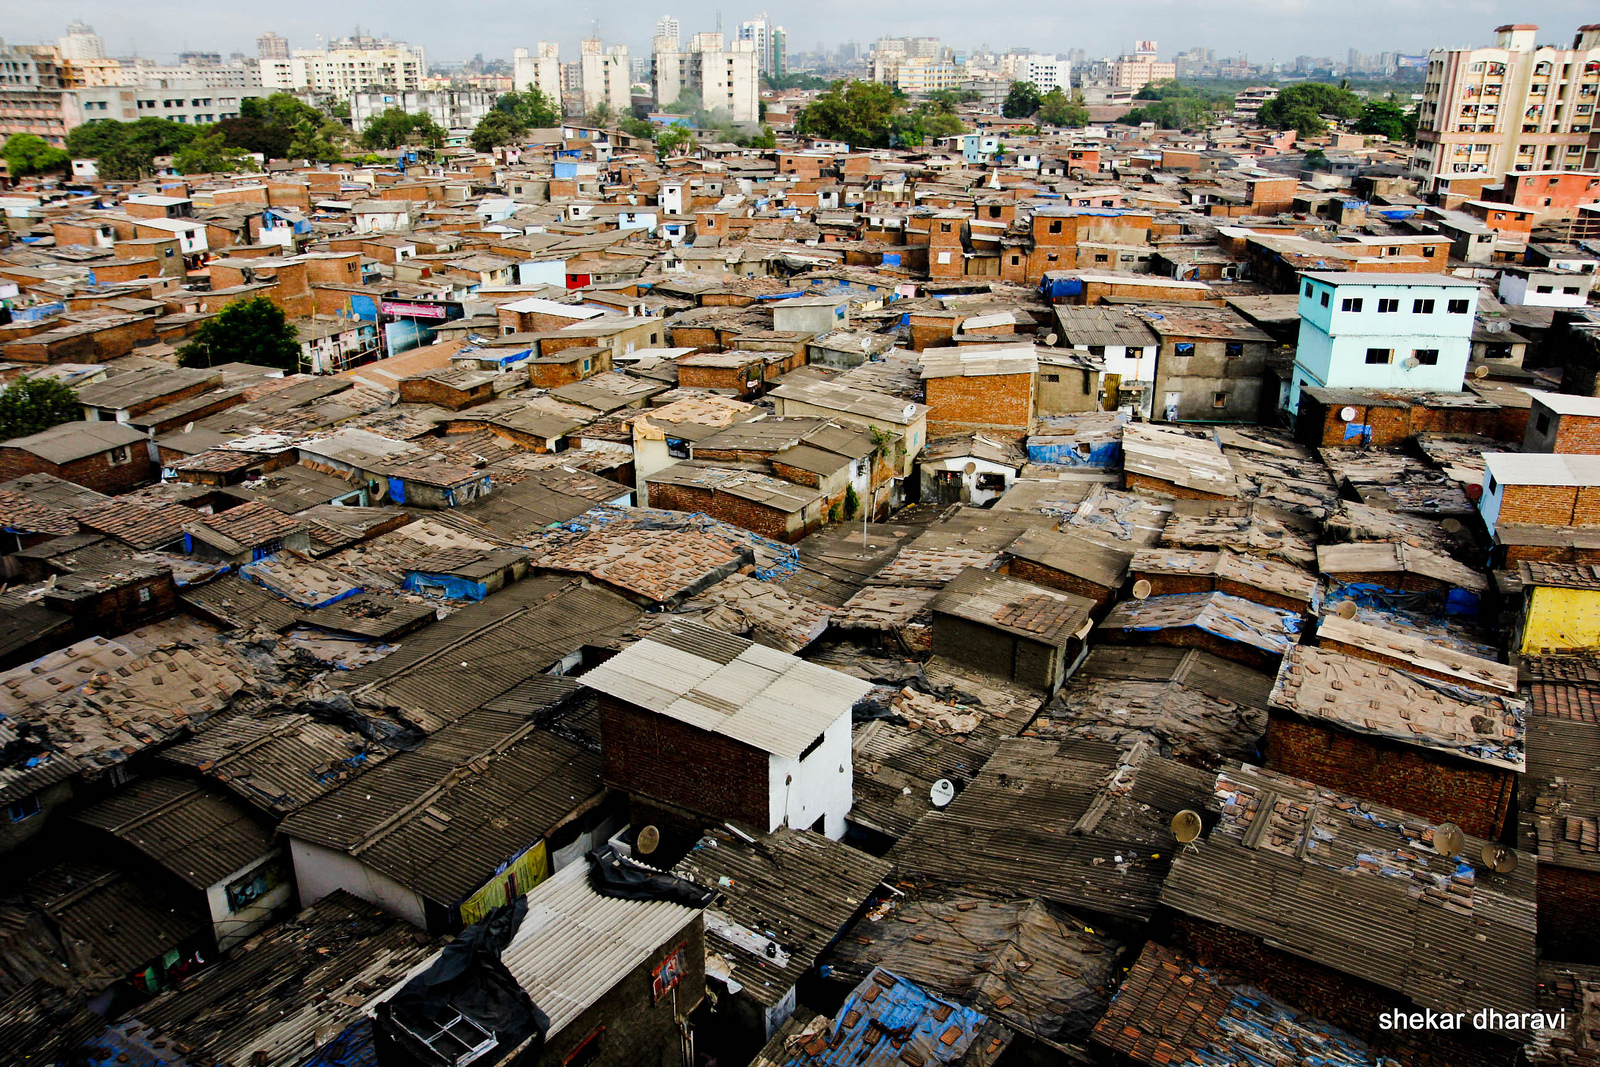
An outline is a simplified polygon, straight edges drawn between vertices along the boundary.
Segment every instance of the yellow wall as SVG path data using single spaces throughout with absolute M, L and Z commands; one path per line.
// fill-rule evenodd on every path
M 1522 654 L 1535 654 L 1544 649 L 1600 649 L 1600 591 L 1545 587 L 1533 588 L 1526 614 L 1521 650 Z
M 512 861 L 487 884 L 461 904 L 460 911 L 463 925 L 470 925 L 482 919 L 492 910 L 503 905 L 515 896 L 524 894 L 551 875 L 546 843 L 542 840 Z

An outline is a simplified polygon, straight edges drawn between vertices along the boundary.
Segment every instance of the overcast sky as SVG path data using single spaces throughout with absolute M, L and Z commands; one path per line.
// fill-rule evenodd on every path
M 855 0 L 810 0 L 794 4 L 770 4 L 763 9 L 788 29 L 791 52 L 853 40 L 863 44 L 883 35 L 933 35 L 958 48 L 1027 46 L 1044 53 L 1082 47 L 1095 57 L 1129 50 L 1135 39 L 1156 38 L 1163 57 L 1193 46 L 1213 47 L 1220 56 L 1245 52 L 1253 61 L 1290 60 L 1300 54 L 1341 58 L 1347 50 L 1413 52 L 1491 43 L 1493 27 L 1506 22 L 1533 22 L 1542 26 L 1541 41 L 1569 44 L 1577 25 L 1600 20 L 1595 4 L 1564 0 L 1511 3 L 1474 0 L 1122 0 L 1116 3 L 1050 4 L 985 0 L 923 0 L 865 4 Z M 452 62 L 482 55 L 508 58 L 512 48 L 550 39 L 561 43 L 563 57 L 576 55 L 576 43 L 598 18 L 603 39 L 646 51 L 656 18 L 668 13 L 680 19 L 684 34 L 713 29 L 720 8 L 725 32 L 761 13 L 760 0 L 746 8 L 699 0 L 544 3 L 508 0 L 393 0 L 336 4 L 320 0 L 275 0 L 264 4 L 128 3 L 124 0 L 14 0 L 0 9 L 0 36 L 19 43 L 51 42 L 74 17 L 94 25 L 113 56 L 134 53 L 164 60 L 185 49 L 255 54 L 254 37 L 268 29 L 289 37 L 292 47 L 316 47 L 315 37 L 348 35 L 356 28 L 426 46 L 431 62 Z

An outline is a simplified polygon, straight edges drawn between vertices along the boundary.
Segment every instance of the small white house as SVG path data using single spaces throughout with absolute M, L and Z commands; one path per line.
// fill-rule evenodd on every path
M 601 733 L 607 783 L 628 792 L 638 804 L 676 809 L 769 832 L 784 826 L 816 830 L 835 840 L 842 837 L 853 800 L 851 709 L 872 687 L 866 682 L 750 641 L 686 621 L 672 621 L 580 678 L 583 684 L 600 693 Z
M 1586 306 L 1596 276 L 1585 272 L 1547 268 L 1506 267 L 1499 280 L 1498 296 L 1505 304 L 1541 307 L 1581 308 Z

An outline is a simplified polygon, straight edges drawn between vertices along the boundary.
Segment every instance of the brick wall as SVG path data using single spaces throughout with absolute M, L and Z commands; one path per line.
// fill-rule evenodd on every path
M 164 572 L 93 595 L 71 595 L 47 592 L 42 601 L 47 608 L 72 616 L 77 637 L 99 636 L 115 638 L 149 622 L 174 614 L 178 609 L 178 595 L 172 572 Z
M 1542 955 L 1570 962 L 1600 963 L 1600 872 L 1584 871 L 1541 862 L 1538 869 L 1537 886 L 1538 933 Z
M 1537 561 L 1559 563 L 1572 563 L 1593 564 L 1600 563 L 1600 549 L 1583 548 L 1571 546 L 1531 546 L 1503 545 L 1504 567 L 1513 569 L 1521 561 Z
M 467 390 L 456 387 L 429 377 L 401 380 L 399 384 L 400 401 L 407 403 L 427 403 L 457 411 L 494 399 L 493 383 L 484 383 Z
M 769 759 L 767 754 L 740 742 L 644 710 L 603 694 L 599 699 L 604 779 L 608 786 L 717 818 L 739 821 L 764 832 L 770 827 L 769 784 Z
M 1509 485 L 1504 487 L 1498 521 L 1504 523 L 1520 523 L 1588 527 L 1600 526 L 1600 487 Z
M 998 430 L 1029 434 L 1033 429 L 1035 393 L 1033 373 L 1003 375 L 955 376 L 925 380 L 930 436 L 986 430 Z
M 819 506 L 817 515 L 807 515 L 804 519 L 797 513 L 788 513 L 741 498 L 697 487 L 654 482 L 646 478 L 650 507 L 702 513 L 773 539 L 792 544 L 822 525 L 824 512 Z
M 1498 839 L 1508 813 L 1515 777 L 1511 772 L 1480 766 L 1374 737 L 1364 736 L 1274 713 L 1269 718 L 1265 747 L 1267 767 L 1309 780 L 1335 790 L 1375 801 L 1439 822 L 1452 821 L 1470 834 L 1489 839 Z
M 49 473 L 68 481 L 111 495 L 125 492 L 153 480 L 152 466 L 146 448 L 136 442 L 128 448 L 128 462 L 112 465 L 109 452 L 95 455 L 63 465 L 52 464 L 19 449 L 0 446 L 0 482 L 32 473 Z
M 1180 486 L 1163 480 L 1127 471 L 1125 476 L 1127 489 L 1131 490 L 1142 489 L 1184 499 L 1219 500 L 1234 499 L 1222 495 Z
M 1560 416 L 1557 422 L 1553 452 L 1571 454 L 1600 454 L 1600 418 L 1568 414 Z
M 999 572 L 1035 584 L 1075 594 L 1096 601 L 1096 615 L 1113 603 L 1115 598 L 1115 590 L 1088 581 L 1079 577 L 1027 560 L 1011 557 L 1001 565 Z

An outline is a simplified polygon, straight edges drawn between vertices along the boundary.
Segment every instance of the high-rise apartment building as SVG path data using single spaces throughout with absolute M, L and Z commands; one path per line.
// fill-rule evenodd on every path
M 288 60 L 292 59 L 288 39 L 274 32 L 268 32 L 258 36 L 256 43 L 258 58 L 262 60 Z
M 96 34 L 92 26 L 76 20 L 68 24 L 65 34 L 58 38 L 58 48 L 61 59 L 67 62 L 105 59 L 106 55 L 102 38 Z
M 653 40 L 671 46 L 667 49 L 655 49 L 677 51 L 681 44 L 681 29 L 679 20 L 670 16 L 663 16 L 657 21 Z
M 751 42 L 758 58 L 759 73 L 771 77 L 780 76 L 787 71 L 787 57 L 786 34 L 782 27 L 775 24 L 764 11 L 758 18 L 741 23 L 738 40 Z
M 599 39 L 587 39 L 580 43 L 580 58 L 582 110 L 585 115 L 594 113 L 604 105 L 615 119 L 631 114 L 631 66 L 627 47 L 623 44 L 606 49 Z
M 294 49 L 289 60 L 260 60 L 262 85 L 268 89 L 301 90 L 344 97 L 353 92 L 371 88 L 404 91 L 420 89 L 427 70 L 424 48 L 368 37 L 335 43 L 340 47 L 325 49 Z
M 538 91 L 560 111 L 564 88 L 558 43 L 538 42 L 536 51 L 531 54 L 528 49 L 518 48 L 513 51 L 513 89 L 518 92 Z
M 693 36 L 683 51 L 671 52 L 659 51 L 654 55 L 653 76 L 655 96 L 658 106 L 670 105 L 687 89 L 699 95 L 706 109 L 726 114 L 733 122 L 756 122 L 759 118 L 759 63 L 753 42 L 746 40 L 727 42 L 721 33 L 701 33 Z
M 1498 27 L 1494 47 L 1432 51 L 1429 58 L 1411 174 L 1431 185 L 1457 177 L 1482 176 L 1493 182 L 1518 172 L 1593 170 L 1596 153 L 1587 150 L 1600 96 L 1600 24 L 1580 26 L 1570 48 L 1536 44 L 1537 25 L 1513 24 Z
M 1025 61 L 1017 65 L 1017 80 L 1032 82 L 1041 93 L 1056 89 L 1069 93 L 1072 86 L 1071 73 L 1072 65 L 1070 61 L 1053 56 L 1029 55 L 1024 57 Z

